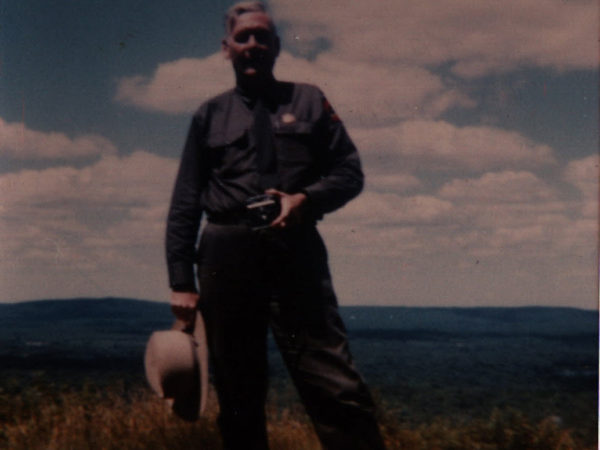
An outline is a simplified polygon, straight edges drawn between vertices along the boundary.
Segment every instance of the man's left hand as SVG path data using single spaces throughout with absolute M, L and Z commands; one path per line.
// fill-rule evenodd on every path
M 283 228 L 300 222 L 307 197 L 304 193 L 289 194 L 273 189 L 268 189 L 265 193 L 278 197 L 280 201 L 281 209 L 280 215 L 271 222 L 270 227 Z
M 194 292 L 171 292 L 171 310 L 177 319 L 183 322 L 187 325 L 193 323 L 199 298 L 198 294 Z

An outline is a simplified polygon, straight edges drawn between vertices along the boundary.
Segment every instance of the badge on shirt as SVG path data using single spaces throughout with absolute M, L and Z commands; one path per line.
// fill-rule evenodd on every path
M 296 117 L 293 114 L 289 113 L 284 113 L 281 117 L 281 122 L 284 124 L 290 124 L 295 122 L 296 121 Z

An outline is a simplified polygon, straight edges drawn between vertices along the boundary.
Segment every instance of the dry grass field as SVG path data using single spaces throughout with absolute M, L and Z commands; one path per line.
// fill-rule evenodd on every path
M 216 422 L 217 407 L 214 392 L 210 396 L 208 414 L 196 423 L 187 423 L 173 416 L 162 401 L 154 397 L 146 387 L 126 387 L 116 384 L 108 388 L 90 383 L 74 388 L 37 384 L 23 389 L 3 388 L 0 392 L 0 448 L 15 450 L 56 450 L 161 449 L 180 450 L 221 448 Z M 467 423 L 454 423 L 448 418 L 438 418 L 418 426 L 401 423 L 391 415 L 381 412 L 381 426 L 388 449 L 419 450 L 499 449 L 512 450 L 567 450 L 586 449 L 570 430 L 561 428 L 560 423 L 551 417 L 534 424 L 518 412 L 510 410 L 503 411 L 495 410 L 487 420 L 474 420 Z M 272 450 L 307 450 L 320 448 L 315 435 L 301 407 L 295 400 L 272 399 L 268 407 L 270 441 Z M 290 405 L 281 408 L 282 403 Z

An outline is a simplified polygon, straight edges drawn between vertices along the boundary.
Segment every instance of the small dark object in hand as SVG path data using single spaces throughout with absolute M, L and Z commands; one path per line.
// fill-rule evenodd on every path
M 253 230 L 257 230 L 268 227 L 273 220 L 278 217 L 281 211 L 281 205 L 278 197 L 268 194 L 263 194 L 246 199 L 246 222 Z

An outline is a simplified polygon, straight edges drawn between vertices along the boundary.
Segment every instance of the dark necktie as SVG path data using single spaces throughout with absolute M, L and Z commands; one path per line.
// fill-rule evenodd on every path
M 261 189 L 277 188 L 279 183 L 279 179 L 277 171 L 277 161 L 272 127 L 268 108 L 262 99 L 258 98 L 253 112 L 254 120 L 252 128 L 257 154 L 258 169 L 260 176 Z

